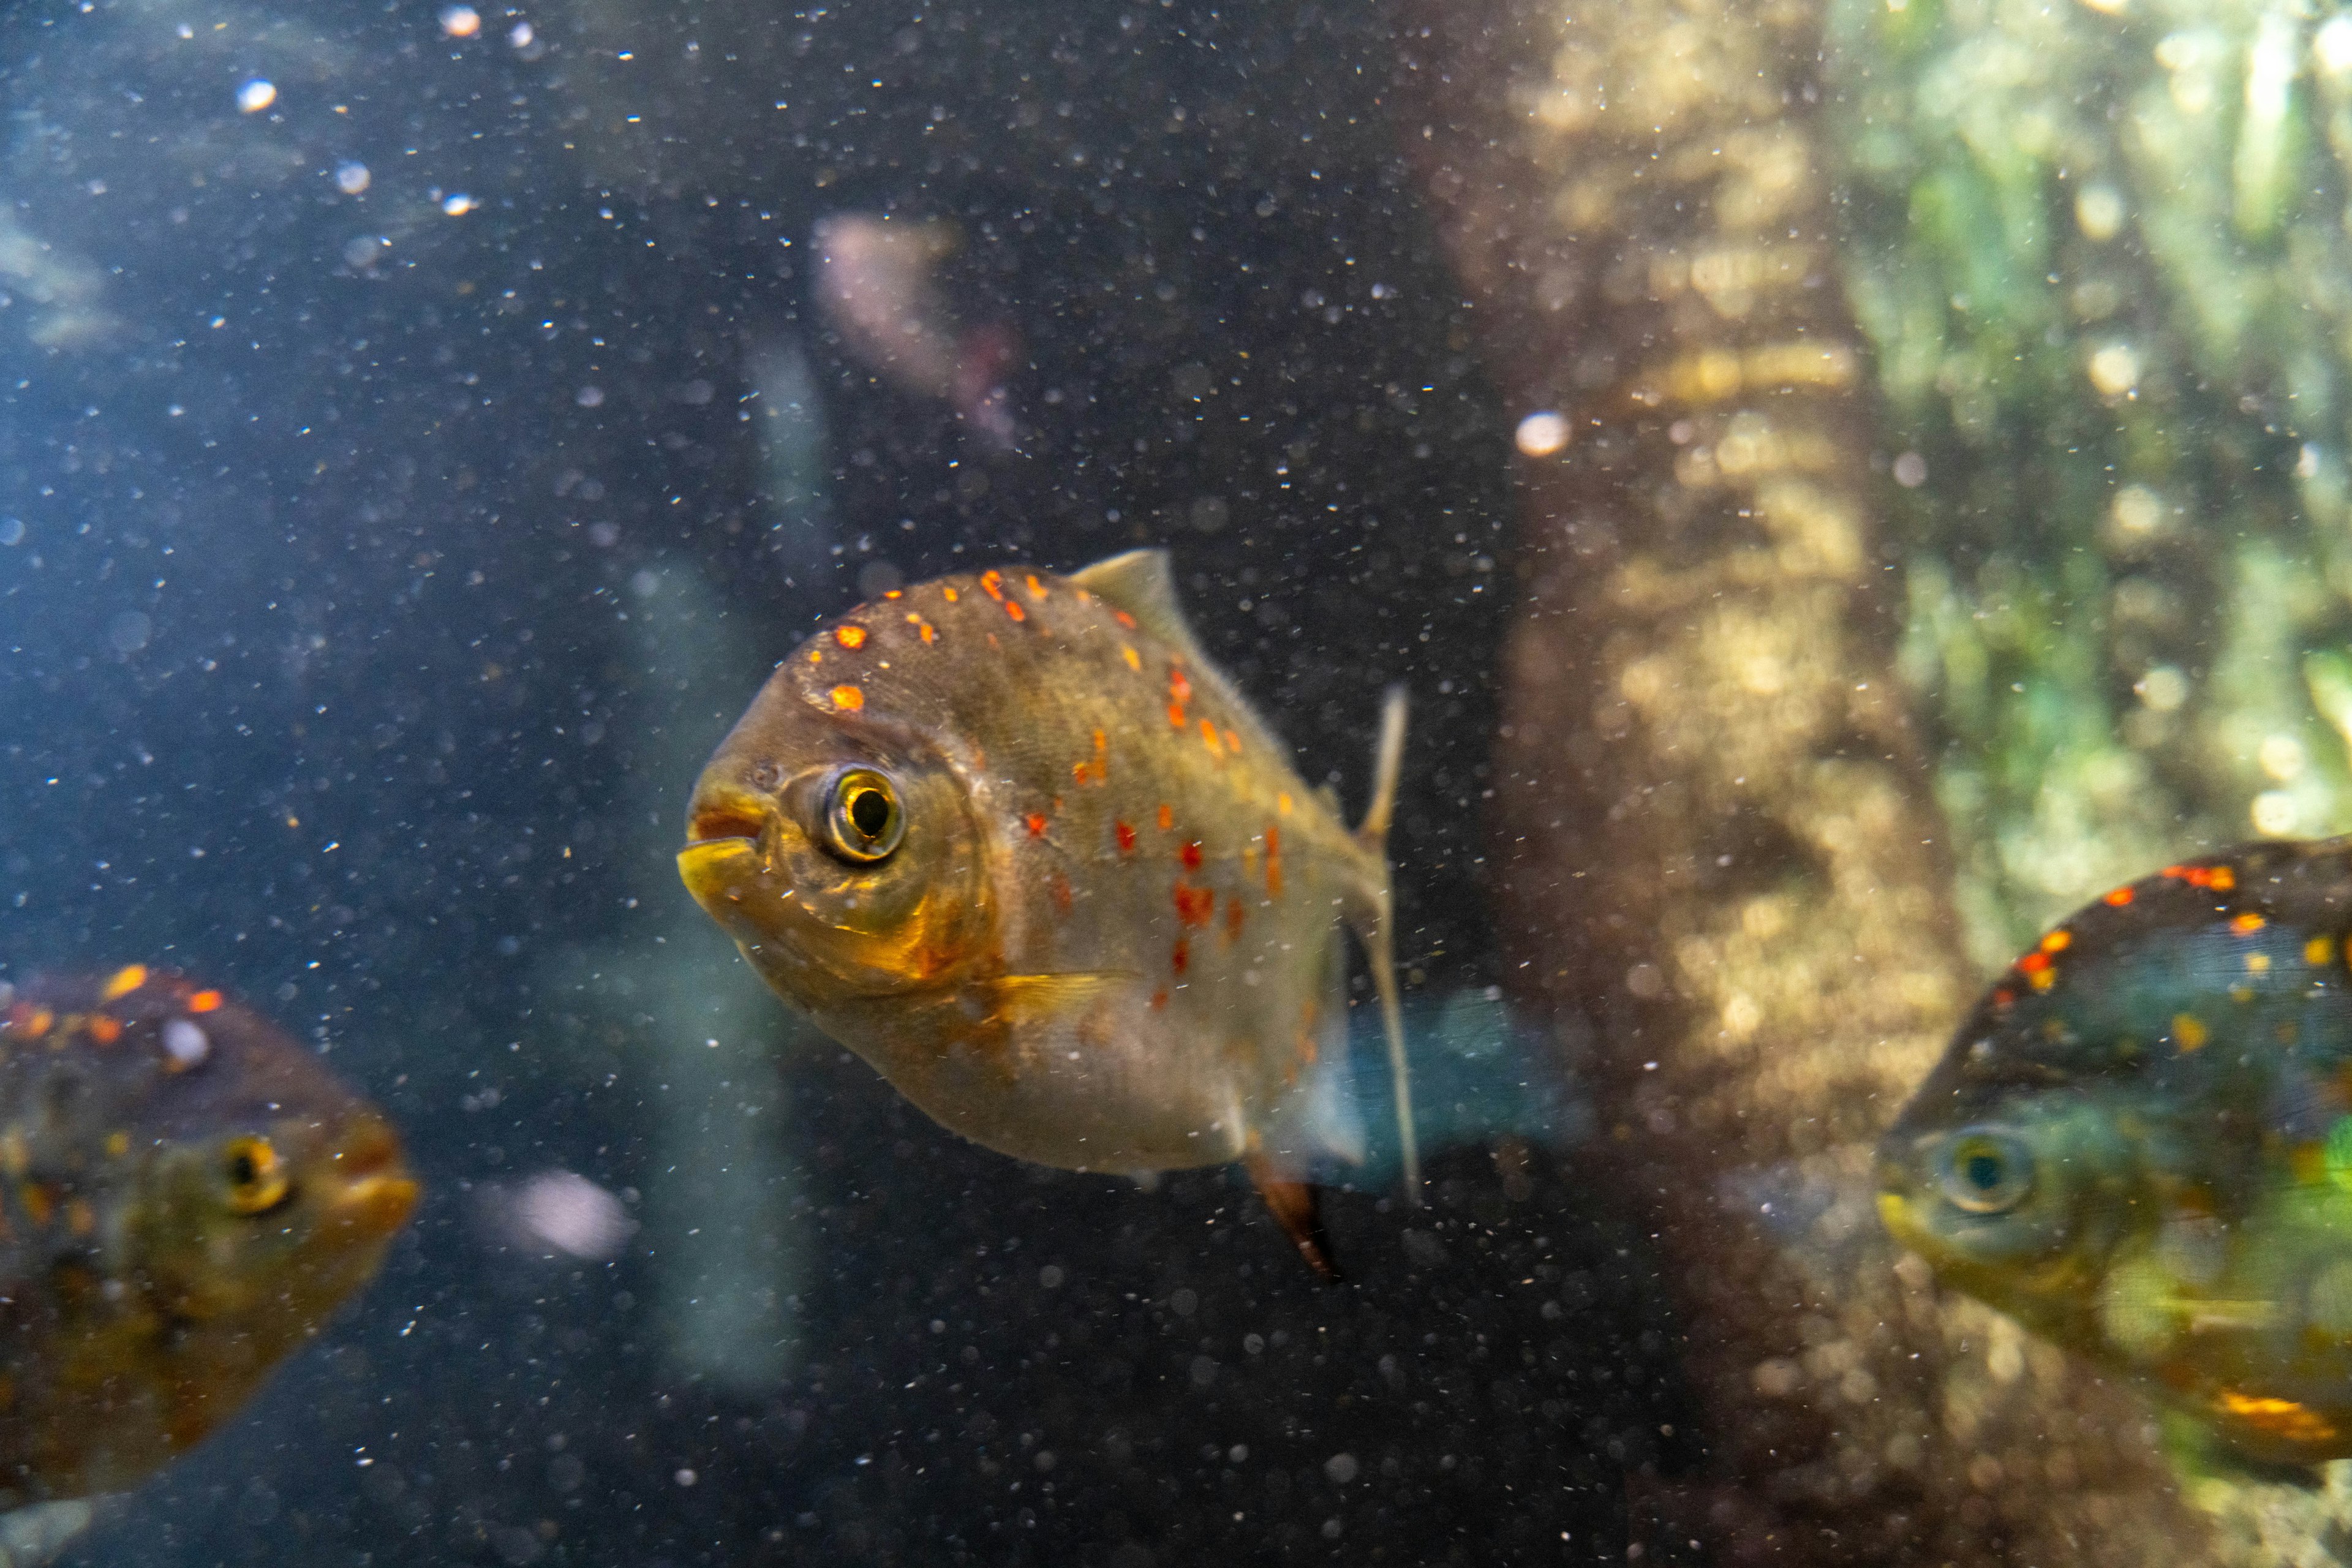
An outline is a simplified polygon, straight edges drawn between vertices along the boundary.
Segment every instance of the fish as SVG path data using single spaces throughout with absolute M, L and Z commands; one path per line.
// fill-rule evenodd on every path
M 1877 1205 L 1887 1231 L 1930 1265 L 1938 1279 L 2001 1310 L 2042 1337 L 2136 1383 L 2185 1422 L 2195 1446 L 2221 1458 L 2300 1468 L 2352 1455 L 2352 839 L 2263 842 L 2179 864 L 2103 895 L 2042 937 L 1979 1000 L 1877 1150 Z
M 372 1276 L 419 1195 L 391 1124 L 275 1025 L 232 995 L 173 972 L 133 963 L 108 973 L 45 975 L 0 988 L 0 1509 L 62 1501 L 132 1487 L 217 1428 Z
M 1381 1010 L 1409 1200 L 1421 1185 L 1392 953 L 1391 873 L 1384 848 L 1404 746 L 1405 696 L 1393 688 L 1383 700 L 1370 808 L 1351 831 L 1332 795 L 1304 784 L 1281 742 L 1203 652 L 1178 606 L 1168 554 L 1143 549 L 1064 575 L 1016 567 L 956 575 L 887 593 L 820 629 L 779 666 L 697 781 L 678 868 L 688 888 L 768 984 L 938 1122 L 982 1146 L 1049 1167 L 1146 1174 L 1241 1161 L 1310 1268 L 1335 1274 L 1308 1166 L 1344 1149 L 1322 1115 L 1321 1069 L 1345 1065 L 1348 1015 L 1343 925 L 1360 942 Z
M 1006 381 L 1018 356 L 1018 339 L 1010 326 L 998 321 L 967 325 L 950 309 L 937 278 L 940 265 L 964 247 L 961 227 L 950 219 L 894 220 L 887 214 L 845 211 L 818 220 L 811 234 L 817 262 L 814 293 L 820 312 L 846 351 L 901 392 L 946 401 L 963 422 L 998 450 L 1012 450 L 1017 435 Z

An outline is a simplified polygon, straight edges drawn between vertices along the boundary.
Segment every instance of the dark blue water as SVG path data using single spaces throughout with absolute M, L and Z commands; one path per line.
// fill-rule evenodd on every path
M 1552 1072 L 1573 1042 L 1540 1041 L 1447 1131 L 1423 1214 L 1371 1189 L 1335 1195 L 1329 1219 L 1349 1285 L 1315 1286 L 1236 1175 L 1183 1175 L 1158 1190 L 1018 1166 L 941 1133 L 847 1058 L 794 1030 L 685 900 L 667 863 L 695 763 L 810 619 L 892 582 L 1013 558 L 1071 566 L 1140 542 L 1169 545 L 1202 636 L 1319 776 L 1360 798 L 1379 689 L 1409 681 L 1416 722 L 1394 846 L 1409 982 L 1432 1008 L 1497 981 L 1484 889 L 1483 782 L 1496 639 L 1512 596 L 1502 421 L 1400 163 L 1379 18 L 1354 7 L 693 6 L 655 22 L 592 4 L 483 12 L 461 37 L 429 5 L 235 4 L 197 14 L 128 3 L 24 6 L 0 23 L 9 143 L 0 226 L 0 952 L 9 971 L 163 959 L 239 988 L 320 1046 L 400 1120 L 431 1192 L 375 1289 L 207 1447 L 102 1518 L 68 1560 L 100 1563 L 1364 1561 L 1580 1556 L 1622 1534 L 1623 1469 L 1672 1455 L 1671 1328 L 1649 1301 L 1638 1244 L 1584 1202 Z M 891 384 L 810 305 L 812 226 L 838 212 L 953 219 L 963 240 L 932 281 L 955 321 L 1009 331 L 1013 450 L 982 441 L 950 401 Z M 623 1203 L 637 1227 L 616 1258 L 543 1256 L 499 1226 L 499 1193 L 549 1170 L 579 1172 Z M 1478 1120 L 1519 1132 L 1498 1159 Z

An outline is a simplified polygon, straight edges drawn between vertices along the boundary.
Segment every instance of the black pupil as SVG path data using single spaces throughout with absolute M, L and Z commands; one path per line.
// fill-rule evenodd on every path
M 252 1184 L 258 1175 L 255 1162 L 250 1152 L 241 1151 L 232 1156 L 229 1164 L 229 1173 L 233 1184 L 241 1186 Z
M 875 840 L 882 837 L 889 823 L 892 807 L 888 797 L 879 789 L 866 785 L 852 792 L 847 805 L 847 816 L 852 826 L 865 839 Z
M 1966 1181 L 1979 1192 L 1990 1192 L 2000 1186 L 2003 1179 L 2002 1161 L 1997 1154 L 1980 1152 L 1968 1156 L 1963 1163 L 1963 1174 Z

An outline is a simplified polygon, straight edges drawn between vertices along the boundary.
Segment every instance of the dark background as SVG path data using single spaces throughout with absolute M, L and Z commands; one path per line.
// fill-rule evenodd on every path
M 1344 1194 L 1330 1218 L 1349 1285 L 1314 1286 L 1235 1173 L 1192 1173 L 1158 1191 L 1021 1166 L 954 1141 L 832 1051 L 780 1051 L 818 1266 L 799 1289 L 803 1361 L 759 1397 L 665 1378 L 641 1304 L 653 1235 L 610 1265 L 561 1266 L 501 1251 L 474 1219 L 470 1184 L 560 1163 L 616 1189 L 653 1189 L 641 1079 L 603 1068 L 640 1025 L 549 981 L 551 955 L 630 943 L 680 897 L 667 861 L 635 847 L 649 759 L 726 725 L 652 681 L 627 616 L 640 573 L 694 563 L 764 668 L 882 565 L 909 579 L 1011 558 L 1069 567 L 1141 542 L 1170 545 L 1201 637 L 1320 776 L 1360 803 L 1379 689 L 1406 679 L 1417 704 L 1394 857 L 1410 980 L 1433 995 L 1496 982 L 1481 871 L 1491 672 L 1507 598 L 1507 426 L 1405 177 L 1383 95 L 1392 45 L 1376 8 L 1173 5 L 484 9 L 478 37 L 449 38 L 428 5 L 236 5 L 196 15 L 127 3 L 18 6 L 0 22 L 0 91 L 10 115 L 0 258 L 0 516 L 23 525 L 0 551 L 0 945 L 12 970 L 162 959 L 231 984 L 317 1039 L 403 1122 L 431 1197 L 373 1291 L 235 1425 L 85 1537 L 68 1559 L 93 1563 L 1048 1562 L 1577 1560 L 1622 1546 L 1623 1467 L 1672 1452 L 1671 1342 L 1634 1237 L 1593 1212 L 1553 1151 L 1459 1149 L 1433 1164 L 1432 1211 Z M 940 280 L 963 319 L 1013 327 L 1018 449 L 998 452 L 847 356 L 807 309 L 811 225 L 845 210 L 956 219 L 966 241 Z M 749 359 L 781 344 L 807 355 L 826 420 L 823 527 L 764 493 Z M 239 114 L 234 93 L 254 75 L 279 88 L 269 113 Z M 691 775 L 653 779 L 674 820 Z M 333 170 L 356 157 L 372 184 L 346 196 Z

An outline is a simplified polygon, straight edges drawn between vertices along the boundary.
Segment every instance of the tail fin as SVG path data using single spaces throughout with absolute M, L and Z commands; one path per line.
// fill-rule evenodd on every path
M 1380 1004 L 1392 1080 L 1408 1201 L 1417 1206 L 1421 1200 L 1421 1176 L 1398 985 L 1394 968 L 1391 882 L 1385 842 L 1393 811 L 1402 756 L 1407 710 L 1406 689 L 1400 684 L 1387 689 L 1382 707 L 1371 802 L 1355 836 L 1378 871 L 1369 907 L 1352 921 L 1366 951 Z

